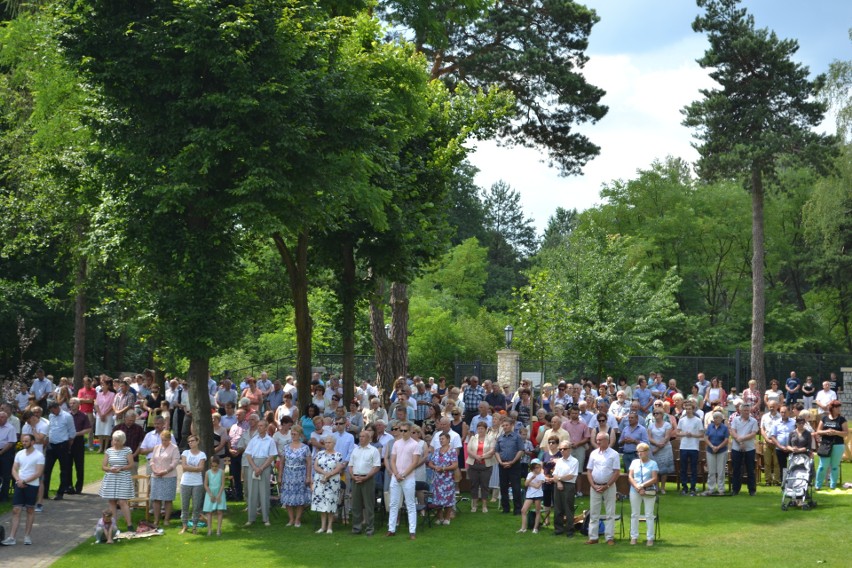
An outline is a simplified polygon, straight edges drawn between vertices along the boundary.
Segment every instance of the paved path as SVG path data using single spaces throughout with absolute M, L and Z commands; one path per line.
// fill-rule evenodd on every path
M 0 546 L 0 566 L 21 566 L 44 567 L 49 566 L 63 555 L 92 536 L 94 527 L 106 502 L 99 497 L 100 480 L 86 485 L 81 495 L 66 495 L 62 501 L 44 500 L 44 512 L 36 514 L 31 536 L 33 544 L 29 546 L 23 544 L 23 540 L 25 528 L 26 512 L 22 510 L 20 526 L 17 535 L 17 546 Z M 10 512 L 0 516 L 0 521 L 9 535 L 12 515 Z

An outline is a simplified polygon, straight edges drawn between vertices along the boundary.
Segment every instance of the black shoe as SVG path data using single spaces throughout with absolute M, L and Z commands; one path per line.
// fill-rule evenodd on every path
M 501 513 L 504 514 L 508 514 L 512 511 L 506 510 L 502 510 Z
M 554 536 L 560 536 L 564 534 L 566 534 L 562 531 L 554 531 Z
M 576 534 L 572 531 L 568 532 L 566 534 L 567 539 L 568 538 L 573 538 L 575 535 Z
M 78 491 L 74 488 L 68 488 L 67 490 L 66 488 L 65 494 L 70 495 L 74 495 L 78 493 Z
M 53 500 L 57 501 L 62 500 L 64 499 L 63 494 L 59 493 L 58 494 L 57 493 L 53 499 Z
M 512 513 L 516 516 L 520 516 L 521 515 L 521 511 L 514 511 L 514 513 Z

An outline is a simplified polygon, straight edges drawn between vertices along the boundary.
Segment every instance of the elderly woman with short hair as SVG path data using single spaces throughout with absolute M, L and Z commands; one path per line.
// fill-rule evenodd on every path
M 708 476 L 707 474 L 707 489 L 703 495 L 713 495 L 715 486 L 715 493 L 725 495 L 725 469 L 727 461 L 730 432 L 726 424 L 723 412 L 717 410 L 712 413 L 712 422 L 705 428 L 705 438 Z
M 100 496 L 108 501 L 110 511 L 115 518 L 116 508 L 120 508 L 125 519 L 128 531 L 134 531 L 132 523 L 128 501 L 134 497 L 135 493 L 132 477 L 132 473 L 135 469 L 132 450 L 126 446 L 126 434 L 121 431 L 117 431 L 112 434 L 112 446 L 106 450 L 102 463 L 102 469 L 104 476 L 101 485 Z

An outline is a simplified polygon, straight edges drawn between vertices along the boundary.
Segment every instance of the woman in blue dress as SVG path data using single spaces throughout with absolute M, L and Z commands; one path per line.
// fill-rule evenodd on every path
M 297 424 L 291 427 L 292 440 L 290 444 L 285 447 L 281 457 L 283 473 L 280 491 L 280 503 L 287 509 L 289 520 L 286 526 L 301 527 L 301 518 L 305 508 L 311 501 L 311 449 L 301 441 L 303 434 L 301 426 Z

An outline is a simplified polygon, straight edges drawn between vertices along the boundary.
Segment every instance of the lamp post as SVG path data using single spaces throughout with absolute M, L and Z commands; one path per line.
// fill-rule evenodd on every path
M 384 328 L 386 333 L 386 337 L 389 338 L 391 337 L 391 326 L 388 322 L 388 324 L 385 324 Z
M 507 325 L 504 329 L 504 334 L 506 346 L 506 349 L 510 349 L 512 344 L 514 328 L 511 325 Z

